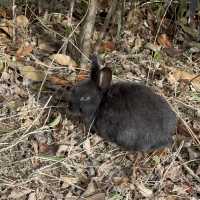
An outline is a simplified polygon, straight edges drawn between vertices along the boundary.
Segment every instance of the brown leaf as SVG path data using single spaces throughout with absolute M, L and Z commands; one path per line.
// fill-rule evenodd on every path
M 27 25 L 28 27 L 29 21 L 26 16 L 22 15 L 20 15 L 16 17 L 16 22 L 17 26 L 19 26 L 25 28 Z
M 25 196 L 31 192 L 31 190 L 29 189 L 15 190 L 13 189 L 11 193 L 8 197 L 8 199 L 20 199 Z
M 88 73 L 86 71 L 82 70 L 81 70 L 78 75 L 76 79 L 78 81 L 84 80 L 88 77 Z
M 6 18 L 7 14 L 7 11 L 3 8 L 0 7 L 0 17 L 5 18 Z
M 48 80 L 53 84 L 57 85 L 61 85 L 65 86 L 69 84 L 69 81 L 62 79 L 61 79 L 58 77 L 54 75 L 49 77 L 48 76 Z
M 178 57 L 182 55 L 184 51 L 183 49 L 173 48 L 174 47 L 170 48 L 166 48 L 162 49 L 165 51 L 163 52 L 167 52 L 165 53 L 171 57 Z
M 116 186 L 117 185 L 127 186 L 129 182 L 129 178 L 127 177 L 113 177 L 113 182 Z
M 136 182 L 136 185 L 139 191 L 142 195 L 143 196 L 147 198 L 148 198 L 152 197 L 153 193 L 153 191 L 149 189 L 142 183 L 140 183 Z
M 32 52 L 33 48 L 30 44 L 26 45 L 22 45 L 17 51 L 16 54 L 16 58 L 19 59 L 24 57 L 28 55 Z
M 102 42 L 99 50 L 101 51 L 99 52 L 109 52 L 114 50 L 115 48 L 115 44 L 111 41 L 105 41 L 107 42 Z
M 172 44 L 169 38 L 166 34 L 162 34 L 160 35 L 159 35 L 157 40 L 159 44 L 166 48 L 172 48 Z
M 35 192 L 33 192 L 29 194 L 28 199 L 29 200 L 37 200 L 37 196 Z
M 47 155 L 56 155 L 56 153 L 58 149 L 58 145 L 54 144 L 49 145 L 45 143 L 39 143 L 39 153 L 41 153 Z
M 35 155 L 38 155 L 39 153 L 39 145 L 37 141 L 35 140 L 31 140 L 31 143 L 35 153 Z
M 13 21 L 11 20 L 7 20 L 1 23 L 0 24 L 0 29 L 6 33 L 9 37 L 12 37 L 13 33 Z
M 95 194 L 91 196 L 87 197 L 87 200 L 105 200 L 105 193 L 98 193 L 96 194 Z
M 40 70 L 36 70 L 33 66 L 20 66 L 19 68 L 20 72 L 24 78 L 34 81 L 43 81 L 45 76 L 44 72 Z
M 87 188 L 83 194 L 83 195 L 81 196 L 86 197 L 90 196 L 97 192 L 97 189 L 95 184 L 93 180 L 91 180 L 87 187 Z
M 62 188 L 68 187 L 72 185 L 74 185 L 78 183 L 79 179 L 78 177 L 66 176 L 65 176 L 61 177 L 61 178 L 63 182 Z
M 75 61 L 69 56 L 64 54 L 53 54 L 51 57 L 51 59 L 56 60 L 54 61 L 61 65 L 73 67 L 76 67 L 77 65 Z
M 145 45 L 146 47 L 147 48 L 155 52 L 161 51 L 160 50 L 161 48 L 162 47 L 156 44 L 150 43 L 148 43 Z
M 31 162 L 34 169 L 37 169 L 40 165 L 40 160 L 35 157 L 33 157 L 32 159 L 31 157 Z
M 49 145 L 45 143 L 39 143 L 39 152 L 42 153 L 47 153 L 48 151 Z
M 191 85 L 193 86 L 196 91 L 200 91 L 200 75 L 198 78 L 197 75 L 187 72 L 183 70 L 177 69 L 173 69 L 168 75 L 168 77 L 167 77 L 170 83 L 174 85 L 176 83 L 183 80 L 188 82 L 188 84 L 191 80 Z

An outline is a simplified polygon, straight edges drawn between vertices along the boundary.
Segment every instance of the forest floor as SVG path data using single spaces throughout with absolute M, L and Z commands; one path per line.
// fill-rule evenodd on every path
M 177 128 L 172 146 L 161 151 L 149 152 L 130 152 L 124 151 L 117 146 L 104 140 L 95 134 L 89 134 L 85 132 L 84 126 L 79 120 L 75 123 L 70 119 L 66 103 L 67 87 L 79 80 L 84 79 L 87 70 L 80 70 L 76 57 L 72 50 L 76 43 L 84 13 L 80 3 L 75 4 L 73 17 L 69 19 L 69 11 L 57 2 L 56 7 L 51 8 L 44 4 L 39 15 L 35 6 L 26 4 L 17 6 L 14 21 L 12 10 L 0 7 L 0 199 L 41 200 L 47 199 L 82 200 L 121 200 L 144 199 L 169 200 L 200 200 L 200 76 L 200 43 L 195 39 L 196 28 L 171 19 L 167 15 L 159 18 L 149 4 L 132 7 L 125 7 L 125 13 L 121 35 L 116 40 L 117 25 L 114 18 L 98 51 L 103 64 L 112 68 L 115 80 L 122 80 L 133 81 L 146 84 L 159 94 L 164 96 L 178 116 Z M 102 4 L 102 9 L 98 11 L 92 43 L 93 47 L 101 32 L 107 10 Z M 68 46 L 64 45 L 68 37 Z M 48 12 L 44 12 L 48 7 Z

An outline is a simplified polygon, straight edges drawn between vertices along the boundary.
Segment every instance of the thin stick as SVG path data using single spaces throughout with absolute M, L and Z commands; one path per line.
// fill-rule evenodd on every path
M 12 10 L 13 18 L 13 31 L 12 32 L 13 36 L 12 34 L 13 38 L 13 42 L 15 43 L 16 39 L 16 31 L 15 27 L 16 23 L 16 7 L 15 0 L 13 0 Z

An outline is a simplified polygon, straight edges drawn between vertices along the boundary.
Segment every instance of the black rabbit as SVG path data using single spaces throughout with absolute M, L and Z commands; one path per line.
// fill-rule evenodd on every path
M 89 79 L 81 81 L 72 88 L 70 97 L 69 108 L 72 113 L 81 117 L 84 121 L 87 127 L 92 126 L 92 129 L 96 131 L 102 137 L 121 146 L 128 150 L 141 151 L 153 150 L 155 149 L 164 147 L 168 145 L 172 142 L 172 134 L 176 126 L 176 118 L 175 114 L 163 97 L 153 93 L 151 89 L 145 86 L 130 82 L 119 82 L 111 85 L 112 76 L 112 72 L 107 66 L 101 69 L 98 63 L 97 56 L 92 56 L 92 65 Z

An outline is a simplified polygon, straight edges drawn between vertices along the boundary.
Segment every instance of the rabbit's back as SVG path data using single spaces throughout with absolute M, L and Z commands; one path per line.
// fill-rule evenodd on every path
M 101 136 L 110 140 L 128 149 L 135 150 L 144 150 L 160 148 L 160 147 L 165 146 L 171 143 L 172 137 L 172 132 L 174 131 L 176 124 L 176 118 L 174 112 L 170 108 L 167 102 L 161 96 L 157 95 L 151 91 L 148 87 L 141 85 L 130 83 L 119 83 L 113 84 L 104 96 L 99 107 L 94 125 L 97 131 Z

